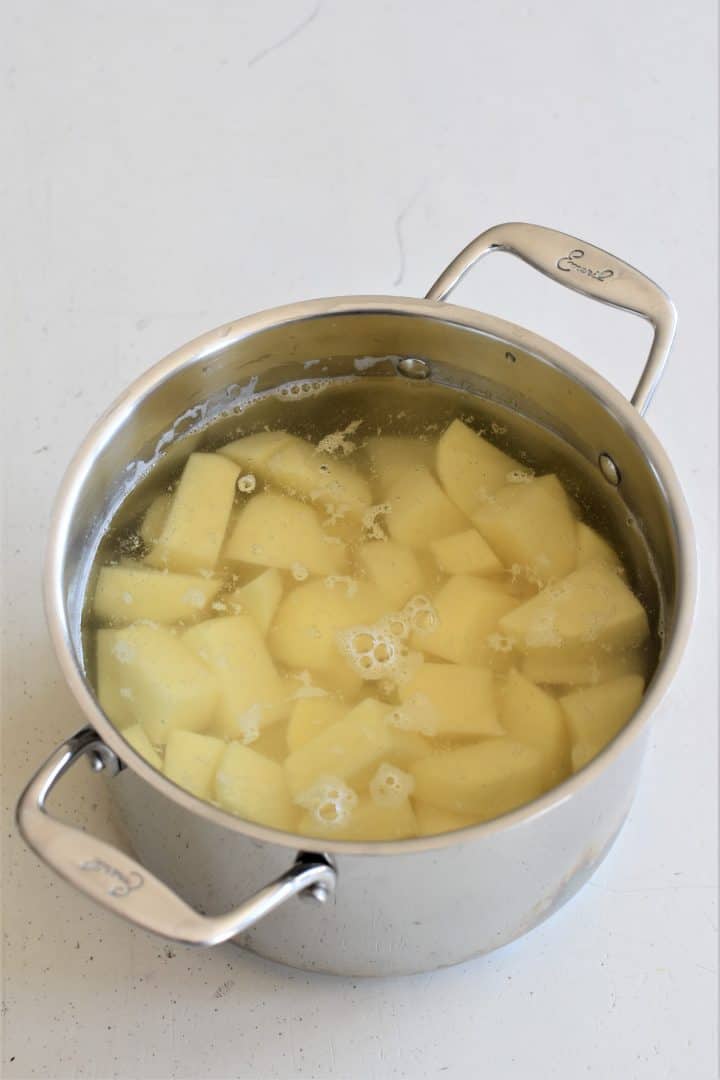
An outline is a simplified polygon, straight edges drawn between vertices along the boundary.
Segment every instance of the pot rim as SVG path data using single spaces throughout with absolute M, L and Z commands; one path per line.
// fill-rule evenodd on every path
M 601 773 L 640 736 L 666 692 L 678 666 L 689 635 L 696 593 L 696 554 L 692 526 L 683 493 L 666 453 L 645 420 L 621 393 L 593 369 L 555 343 L 509 321 L 470 308 L 433 300 L 377 295 L 360 295 L 314 299 L 272 308 L 227 322 L 179 347 L 135 379 L 93 425 L 68 465 L 55 501 L 47 543 L 43 590 L 47 620 L 53 647 L 64 678 L 87 720 L 125 765 L 173 802 L 214 824 L 261 842 L 289 849 L 334 855 L 405 855 L 449 847 L 465 841 L 483 838 L 533 822 L 569 799 Z M 536 800 L 491 820 L 446 833 L 395 841 L 360 842 L 316 839 L 267 827 L 238 817 L 189 793 L 156 770 L 123 739 L 122 734 L 102 712 L 75 657 L 64 612 L 62 573 L 68 532 L 77 496 L 97 456 L 138 403 L 178 370 L 211 356 L 240 341 L 269 329 L 317 318 L 363 314 L 423 317 L 468 329 L 531 354 L 582 386 L 628 431 L 646 455 L 666 496 L 677 545 L 679 570 L 676 615 L 672 631 L 639 708 L 631 720 L 593 761 Z

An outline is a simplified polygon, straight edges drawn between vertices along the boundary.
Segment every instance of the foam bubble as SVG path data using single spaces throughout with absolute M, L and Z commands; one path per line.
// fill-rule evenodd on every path
M 294 579 L 299 582 L 305 581 L 309 576 L 309 571 L 304 565 L 298 562 L 294 562 L 291 566 L 291 572 Z
M 198 610 L 203 608 L 206 601 L 206 597 L 204 593 L 201 589 L 190 588 L 183 594 L 182 601 L 190 607 L 198 609 Z
M 369 791 L 372 799 L 378 806 L 391 807 L 396 806 L 410 796 L 414 789 L 414 778 L 395 766 L 384 762 L 378 768 L 369 784 Z
M 134 660 L 136 653 L 135 647 L 129 642 L 121 638 L 117 640 L 112 649 L 113 656 L 121 663 L 129 663 Z
M 363 513 L 362 520 L 362 527 L 372 539 L 383 540 L 387 538 L 385 531 L 377 519 L 381 516 L 389 513 L 393 510 L 391 504 L 387 503 L 382 503 L 371 506 Z
M 286 401 L 299 401 L 319 395 L 330 386 L 330 380 L 326 379 L 320 379 L 312 381 L 288 383 L 280 387 L 273 392 L 273 396 L 278 397 Z
M 256 477 L 252 474 L 247 474 L 239 477 L 237 481 L 237 487 L 240 492 L 249 494 L 255 491 L 257 482 Z
M 339 826 L 348 820 L 358 803 L 358 797 L 355 791 L 341 779 L 333 776 L 325 776 L 317 779 L 314 784 L 296 797 L 296 803 L 310 812 L 317 822 L 327 826 Z
M 430 598 L 422 594 L 417 594 L 409 599 L 402 610 L 402 614 L 408 619 L 413 630 L 422 633 L 432 632 L 438 627 L 440 620 L 437 612 Z

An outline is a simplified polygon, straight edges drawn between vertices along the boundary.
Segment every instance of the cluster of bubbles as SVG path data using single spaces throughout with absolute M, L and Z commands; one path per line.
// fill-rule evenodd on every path
M 369 785 L 370 796 L 377 805 L 389 807 L 397 806 L 411 795 L 414 789 L 414 778 L 395 766 L 384 762 L 378 768 Z
M 310 813 L 317 822 L 324 825 L 341 825 L 350 817 L 358 802 L 358 796 L 354 790 L 337 777 L 326 776 L 318 779 L 310 788 L 298 795 L 295 801 Z
M 416 595 L 409 600 L 401 611 L 386 615 L 373 624 L 356 626 L 338 632 L 337 641 L 340 649 L 356 672 L 369 681 L 390 680 L 395 683 L 407 682 L 422 661 L 421 653 L 409 651 L 407 641 L 412 632 L 427 633 L 435 629 L 439 620 L 435 609 L 430 599 L 422 595 Z

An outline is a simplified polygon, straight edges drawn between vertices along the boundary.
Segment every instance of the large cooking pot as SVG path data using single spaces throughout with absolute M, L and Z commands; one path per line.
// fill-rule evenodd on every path
M 662 372 L 674 335 L 675 311 L 665 292 L 635 269 L 577 238 L 532 225 L 513 223 L 490 228 L 455 258 L 423 300 L 373 296 L 312 300 L 247 317 L 210 332 L 178 350 L 138 379 L 92 428 L 63 480 L 50 535 L 44 586 L 49 627 L 62 672 L 89 725 L 60 746 L 25 789 L 18 806 L 18 825 L 29 846 L 64 878 L 127 921 L 179 942 L 210 945 L 231 939 L 267 957 L 302 968 L 348 974 L 406 973 L 448 965 L 496 948 L 527 932 L 572 896 L 603 859 L 629 812 L 647 739 L 648 725 L 676 670 L 688 636 L 694 602 L 695 556 L 690 521 L 675 473 L 643 417 Z M 626 525 L 636 584 L 649 604 L 662 646 L 645 696 L 633 720 L 591 764 L 537 800 L 495 820 L 445 835 L 381 843 L 335 842 L 302 838 L 239 819 L 175 786 L 134 751 L 102 713 L 88 681 L 81 628 L 83 599 L 96 550 L 115 511 L 157 460 L 173 454 L 181 439 L 265 390 L 311 376 L 318 359 L 328 377 L 421 380 L 441 383 L 492 408 L 510 408 L 562 443 L 603 490 L 607 515 Z M 512 253 L 563 286 L 644 317 L 654 326 L 653 345 L 631 404 L 597 374 L 564 350 L 514 324 L 442 301 L 473 264 L 492 250 Z M 44 802 L 59 778 L 82 756 L 105 773 L 136 858 L 49 816 Z

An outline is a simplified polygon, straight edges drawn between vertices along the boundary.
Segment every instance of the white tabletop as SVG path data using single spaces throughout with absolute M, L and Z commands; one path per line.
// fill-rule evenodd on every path
M 716 416 L 714 114 L 715 4 L 606 0 L 601 4 L 401 0 L 205 3 L 128 0 L 121 4 L 11 0 L 5 7 L 3 82 L 13 130 L 2 173 L 9 329 L 3 353 L 6 448 L 4 769 L 4 1077 L 175 1078 L 456 1078 L 706 1080 L 715 1077 L 716 668 Z M 697 529 L 702 575 L 696 627 L 681 671 L 658 717 L 639 795 L 621 839 L 587 888 L 539 930 L 494 955 L 436 974 L 376 982 L 311 976 L 261 961 L 230 946 L 202 952 L 167 946 L 93 907 L 39 864 L 18 839 L 9 816 L 22 784 L 50 748 L 82 722 L 54 664 L 44 625 L 38 581 L 51 499 L 72 451 L 93 420 L 133 377 L 182 341 L 233 317 L 303 297 L 358 292 L 421 295 L 455 252 L 486 226 L 512 219 L 541 222 L 587 238 L 633 263 L 663 284 L 677 302 L 681 322 L 670 365 L 648 417 L 679 472 Z M 511 259 L 486 263 L 462 285 L 457 300 L 508 317 L 564 344 L 630 393 L 650 338 L 646 325 L 558 289 Z M 81 768 L 58 800 L 73 818 L 111 836 L 103 781 Z

